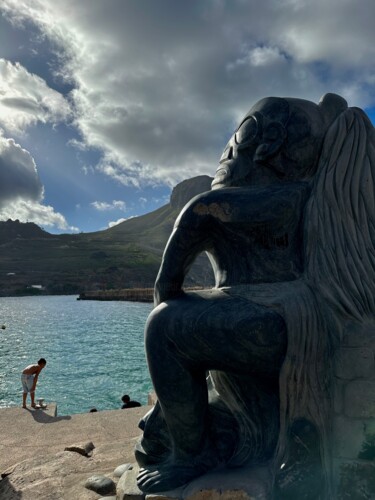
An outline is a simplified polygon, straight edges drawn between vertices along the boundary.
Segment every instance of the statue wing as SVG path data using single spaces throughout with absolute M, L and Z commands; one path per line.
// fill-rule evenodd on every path
M 338 116 L 327 132 L 325 138 L 312 194 L 307 206 L 305 221 L 305 239 L 306 273 L 309 280 L 339 313 L 362 321 L 367 317 L 374 317 L 375 310 L 375 130 L 364 112 L 357 108 L 348 108 Z

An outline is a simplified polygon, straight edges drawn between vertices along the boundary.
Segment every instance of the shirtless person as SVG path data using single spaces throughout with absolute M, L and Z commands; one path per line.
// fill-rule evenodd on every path
M 36 408 L 35 401 L 35 390 L 39 375 L 41 371 L 46 365 L 46 361 L 44 358 L 40 358 L 36 364 L 32 364 L 27 366 L 22 372 L 21 379 L 23 390 L 23 403 L 22 407 L 26 409 L 26 403 L 27 393 L 30 392 L 31 404 L 31 408 Z

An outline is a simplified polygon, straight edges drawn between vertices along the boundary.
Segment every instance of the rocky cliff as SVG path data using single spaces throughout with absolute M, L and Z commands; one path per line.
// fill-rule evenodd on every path
M 18 220 L 13 221 L 9 219 L 6 221 L 0 221 L 0 242 L 2 243 L 16 239 L 27 239 L 50 238 L 54 236 L 42 229 L 34 223 L 29 222 L 27 223 L 22 223 Z
M 206 175 L 202 175 L 189 179 L 185 180 L 178 184 L 172 191 L 170 199 L 170 204 L 173 209 L 177 210 L 181 210 L 188 201 L 197 195 L 205 191 L 209 191 L 211 188 L 211 183 L 213 178 Z

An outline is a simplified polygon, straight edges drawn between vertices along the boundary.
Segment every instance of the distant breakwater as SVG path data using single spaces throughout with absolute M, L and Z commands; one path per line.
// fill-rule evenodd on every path
M 139 302 L 152 303 L 154 290 L 153 288 L 131 288 L 127 289 L 120 289 L 110 290 L 92 291 L 82 292 L 76 300 L 88 300 L 111 301 L 128 301 Z M 204 287 L 189 287 L 184 290 L 189 291 L 193 291 L 202 290 Z
M 133 288 L 131 289 L 105 290 L 99 291 L 94 291 L 82 292 L 76 300 L 89 300 L 112 301 L 123 301 L 146 302 L 153 302 L 153 288 Z

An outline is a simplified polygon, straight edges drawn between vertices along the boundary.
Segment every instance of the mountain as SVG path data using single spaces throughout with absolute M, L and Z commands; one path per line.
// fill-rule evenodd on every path
M 11 241 L 18 238 L 19 239 L 46 238 L 53 236 L 42 229 L 34 223 L 22 223 L 18 220 L 13 221 L 10 219 L 5 222 L 0 222 L 0 242 L 5 243 L 3 242 Z
M 152 287 L 156 277 L 164 248 L 178 214 L 187 201 L 199 193 L 209 190 L 212 178 L 205 176 L 199 176 L 182 182 L 173 189 L 169 203 L 150 213 L 127 220 L 109 229 L 90 233 L 53 235 L 43 230 L 35 224 L 9 220 L 0 223 L 0 296 L 34 294 L 74 294 L 94 290 L 109 290 L 121 288 L 145 288 Z M 188 276 L 186 282 L 189 286 L 210 284 L 214 280 L 206 255 L 197 259 Z

